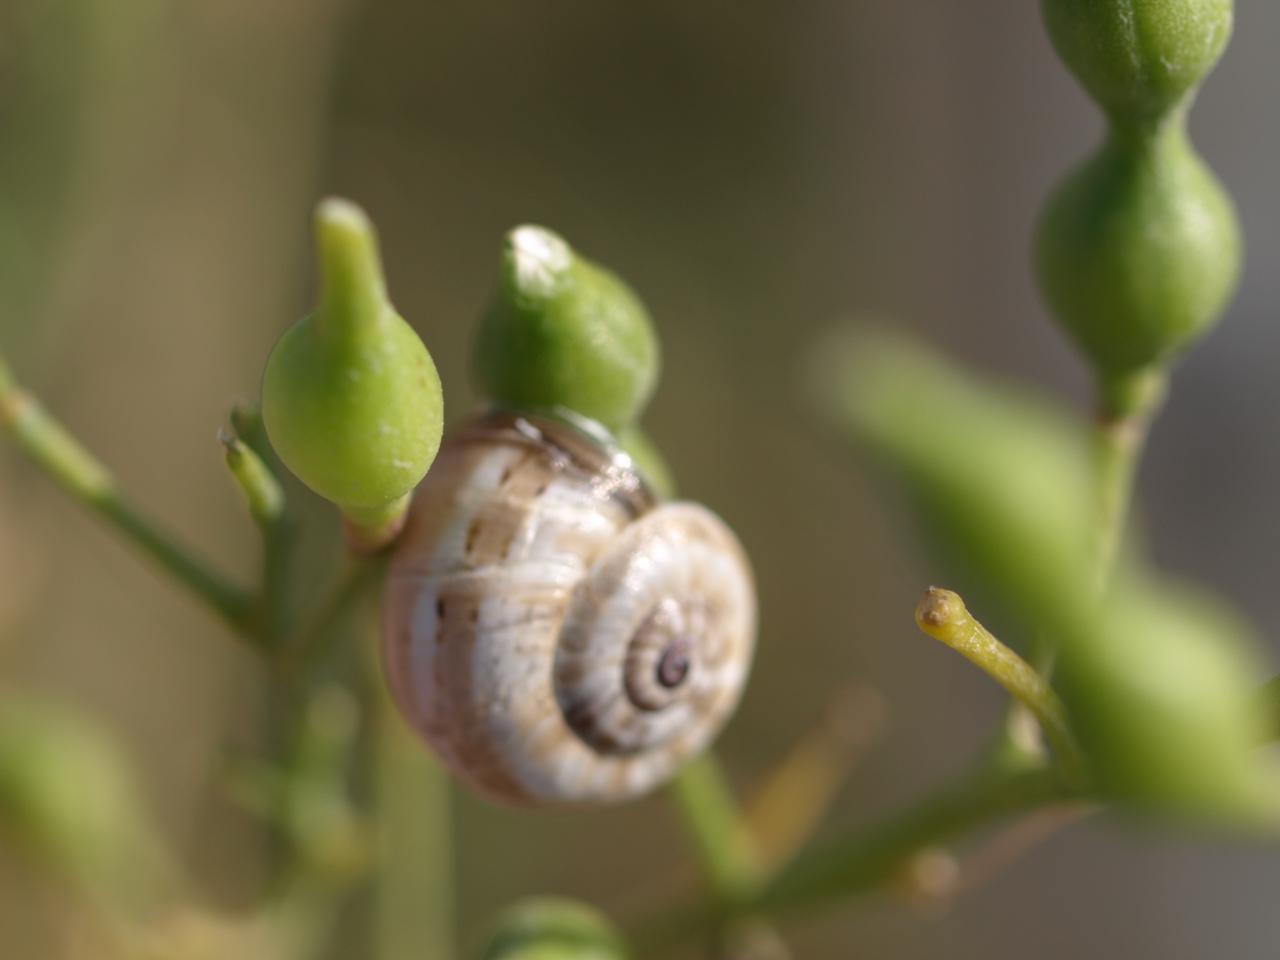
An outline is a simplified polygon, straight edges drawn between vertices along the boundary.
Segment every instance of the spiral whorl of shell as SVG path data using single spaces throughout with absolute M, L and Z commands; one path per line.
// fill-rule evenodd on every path
M 416 495 L 408 526 L 391 562 L 384 613 L 384 660 L 393 695 L 406 717 L 457 774 L 494 799 L 527 804 L 613 802 L 658 786 L 713 739 L 738 701 L 752 658 L 755 628 L 755 594 L 748 563 L 734 535 L 714 514 L 692 503 L 658 504 L 627 458 L 572 427 L 551 420 L 497 413 L 472 420 L 451 436 Z

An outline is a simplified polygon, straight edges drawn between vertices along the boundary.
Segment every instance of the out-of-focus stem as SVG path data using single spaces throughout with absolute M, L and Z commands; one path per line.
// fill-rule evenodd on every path
M 907 858 L 921 849 L 942 842 L 999 818 L 1072 796 L 1055 772 L 1045 770 L 984 772 L 870 828 L 818 848 L 792 862 L 759 894 L 758 903 L 770 908 L 820 903 L 829 898 L 854 896 L 886 881 Z
M 1095 591 L 1100 596 L 1104 593 L 1114 571 L 1129 514 L 1138 467 L 1152 421 L 1162 405 L 1167 389 L 1167 375 L 1159 369 L 1138 374 L 1124 382 L 1121 388 L 1104 389 L 1098 419 L 1098 475 L 1100 502 L 1095 573 Z
M 864 684 L 842 690 L 825 709 L 820 720 L 798 740 L 758 788 L 747 807 L 746 819 L 764 871 L 791 858 L 811 837 L 857 763 L 881 733 L 887 708 L 878 691 Z
M 0 424 L 26 456 L 72 497 L 87 506 L 128 538 L 138 548 L 240 633 L 249 636 L 253 625 L 254 604 L 252 594 L 228 580 L 186 550 L 124 499 L 106 468 L 42 407 L 38 400 L 18 387 L 0 360 Z
M 294 636 L 283 643 L 279 651 L 277 664 L 287 677 L 295 678 L 309 666 L 324 658 L 328 642 L 338 634 L 333 628 L 345 618 L 349 610 L 359 602 L 368 589 L 379 582 L 385 569 L 384 557 L 352 556 L 328 594 Z
M 669 791 L 700 857 L 715 897 L 727 901 L 737 899 L 754 886 L 758 878 L 759 865 L 757 855 L 723 770 L 714 754 L 708 751 L 684 767 L 672 782 Z
M 381 696 L 377 724 L 377 809 L 379 865 L 375 895 L 375 957 L 379 960 L 401 960 L 406 957 L 455 957 L 453 858 L 450 790 L 447 775 L 408 731 L 386 696 Z
M 1276 677 L 1264 685 L 1260 698 L 1262 707 L 1268 719 L 1267 731 L 1271 740 L 1280 740 L 1280 677 Z
M 729 904 L 732 913 L 750 916 L 766 910 L 772 915 L 814 907 L 867 894 L 890 883 L 912 856 L 1005 817 L 1052 804 L 1076 799 L 1078 794 L 1051 769 L 1012 769 L 984 768 L 963 781 L 877 823 L 807 850 L 756 890 Z M 688 938 L 725 907 L 706 903 L 647 920 L 633 928 L 632 939 L 639 957 L 660 956 Z

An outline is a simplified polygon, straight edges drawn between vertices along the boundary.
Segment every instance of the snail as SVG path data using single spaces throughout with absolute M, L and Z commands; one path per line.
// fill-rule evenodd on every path
M 659 501 L 628 456 L 590 424 L 559 417 L 490 412 L 469 419 L 448 436 L 411 506 L 407 526 L 390 560 L 383 620 L 383 657 L 389 685 L 400 710 L 456 775 L 493 800 L 519 805 L 610 803 L 641 795 L 663 783 L 713 739 L 738 703 L 753 654 L 756 616 L 754 583 L 748 561 L 734 534 L 713 512 L 693 503 Z

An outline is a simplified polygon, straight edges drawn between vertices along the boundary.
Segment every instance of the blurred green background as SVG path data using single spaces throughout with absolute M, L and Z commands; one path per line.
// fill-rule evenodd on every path
M 915 632 L 911 610 L 926 583 L 965 587 L 965 572 L 928 565 L 892 496 L 809 416 L 802 375 L 806 347 L 834 320 L 868 316 L 899 321 L 983 368 L 1046 385 L 1086 404 L 1089 380 L 1038 304 L 1027 267 L 1031 220 L 1054 178 L 1097 139 L 1102 123 L 1051 52 L 1032 2 L 589 3 L 306 0 L 6 0 L 0 7 L 0 344 L 13 366 L 163 520 L 230 569 L 251 570 L 257 548 L 214 438 L 231 401 L 252 396 L 270 344 L 312 301 L 309 218 L 316 197 L 336 191 L 364 204 L 380 227 L 392 298 L 433 350 L 453 419 L 470 409 L 466 346 L 495 274 L 501 233 L 518 222 L 543 222 L 632 281 L 653 311 L 665 346 L 664 379 L 647 421 L 689 496 L 709 503 L 737 528 L 760 577 L 762 632 L 756 677 L 722 748 L 736 782 L 751 785 L 848 682 L 871 681 L 891 704 L 889 733 L 848 786 L 833 825 L 860 823 L 959 769 L 996 723 L 1003 701 L 984 676 Z M 226 747 L 256 743 L 269 696 L 259 663 L 6 448 L 0 452 L 0 676 L 4 684 L 77 704 L 127 745 L 161 828 L 227 909 L 244 905 L 262 870 L 258 830 L 215 786 Z M 1246 281 L 1225 325 L 1181 369 L 1142 474 L 1143 515 L 1154 554 L 1170 569 L 1207 580 L 1268 626 L 1273 605 L 1280 447 L 1274 438 L 1280 241 L 1280 76 L 1274 64 L 1280 8 L 1266 0 L 1240 0 L 1236 38 L 1193 114 L 1196 140 L 1238 201 L 1249 245 Z M 1280 868 L 1261 851 L 1178 838 L 1104 818 L 1060 836 L 941 916 L 886 899 L 790 927 L 797 957 L 1146 957 L 1267 956 L 1280 930 L 1273 901 Z M 688 853 L 662 798 L 593 814 L 511 813 L 462 796 L 458 804 L 460 926 L 470 944 L 494 910 L 529 892 L 580 894 L 610 909 L 657 891 Z M 53 956 L 61 909 L 22 861 L 0 846 L 0 944 L 6 957 Z

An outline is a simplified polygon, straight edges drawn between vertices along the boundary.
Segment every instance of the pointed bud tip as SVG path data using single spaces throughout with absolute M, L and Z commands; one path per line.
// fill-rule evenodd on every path
M 373 229 L 367 214 L 359 205 L 347 199 L 335 196 L 331 196 L 321 199 L 315 209 L 315 220 L 318 230 L 335 229 L 363 232 L 367 232 Z
M 334 330 L 349 333 L 372 330 L 388 304 L 376 230 L 364 210 L 352 201 L 330 196 L 317 204 L 314 225 L 321 278 L 319 313 L 323 318 L 322 325 Z
M 553 231 L 534 225 L 522 225 L 511 230 L 506 237 L 503 257 L 506 280 L 514 291 L 522 295 L 542 298 L 554 293 L 560 278 L 571 264 L 573 253 L 567 242 Z

